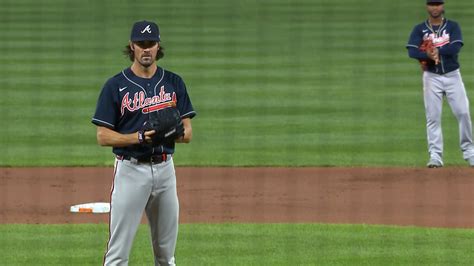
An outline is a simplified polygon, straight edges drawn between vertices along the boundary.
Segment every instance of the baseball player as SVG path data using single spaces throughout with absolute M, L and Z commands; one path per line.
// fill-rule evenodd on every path
M 443 167 L 443 139 L 441 126 L 442 104 L 444 96 L 446 98 L 459 124 L 460 144 L 464 159 L 468 162 L 470 166 L 474 166 L 474 146 L 472 140 L 472 129 L 468 97 L 461 76 L 459 68 L 458 55 L 463 45 L 463 41 L 460 27 L 455 21 L 446 19 L 444 15 L 444 0 L 426 0 L 426 6 L 429 16 L 427 20 L 420 24 L 416 25 L 411 33 L 407 46 L 409 57 L 419 60 L 423 70 L 423 85 L 427 132 L 428 148 L 430 158 L 427 167 L 432 168 Z
M 179 206 L 178 202 L 175 171 L 172 157 L 175 142 L 190 143 L 192 136 L 191 119 L 196 115 L 187 92 L 185 84 L 181 77 L 158 66 L 155 62 L 164 56 L 163 48 L 160 44 L 160 35 L 158 25 L 148 21 L 140 21 L 133 24 L 130 40 L 124 52 L 132 61 L 132 65 L 111 78 L 106 82 L 100 94 L 92 121 L 97 127 L 97 141 L 102 146 L 112 146 L 115 157 L 114 178 L 111 191 L 110 232 L 106 253 L 104 257 L 104 265 L 127 265 L 132 244 L 144 210 L 149 222 L 155 261 L 155 265 L 175 265 L 174 253 L 177 239 Z M 170 142 L 151 145 L 155 130 L 142 131 L 142 127 L 153 112 L 157 112 L 169 103 L 173 103 L 179 111 L 184 133 Z

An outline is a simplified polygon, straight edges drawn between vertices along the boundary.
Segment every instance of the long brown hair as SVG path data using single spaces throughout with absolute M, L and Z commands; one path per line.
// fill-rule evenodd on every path
M 134 51 L 131 49 L 130 44 L 127 44 L 124 49 L 123 52 L 124 55 L 129 57 L 130 61 L 134 62 Z M 164 47 L 160 45 L 160 47 L 157 53 L 155 60 L 157 61 L 162 58 L 164 57 Z

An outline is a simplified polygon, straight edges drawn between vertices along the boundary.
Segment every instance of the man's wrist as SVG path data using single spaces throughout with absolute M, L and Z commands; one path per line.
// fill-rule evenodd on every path
M 143 144 L 145 140 L 144 130 L 143 132 L 143 130 L 140 130 L 137 132 L 137 136 L 139 144 Z

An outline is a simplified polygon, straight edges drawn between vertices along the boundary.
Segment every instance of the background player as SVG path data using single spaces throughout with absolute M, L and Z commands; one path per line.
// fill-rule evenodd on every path
M 155 61 L 164 56 L 163 49 L 160 45 L 160 36 L 158 27 L 154 22 L 140 21 L 133 25 L 129 44 L 125 52 L 132 62 L 131 67 L 125 69 L 106 82 L 99 97 L 95 114 L 92 121 L 97 127 L 97 139 L 100 146 L 113 146 L 113 152 L 116 156 L 115 165 L 115 173 L 111 194 L 110 233 L 103 265 L 127 265 L 132 244 L 144 210 L 149 222 L 156 265 L 176 265 L 174 256 L 177 237 L 179 207 L 176 188 L 176 178 L 172 155 L 174 151 L 174 142 L 153 146 L 149 144 L 154 130 L 144 132 L 140 130 L 150 113 L 169 103 L 174 102 L 180 112 L 185 132 L 176 142 L 191 142 L 192 134 L 191 120 L 195 114 L 183 80 L 177 75 L 158 67 Z
M 460 146 L 465 160 L 467 160 L 470 166 L 474 166 L 474 147 L 472 141 L 472 128 L 469 107 L 469 103 L 459 69 L 458 54 L 463 44 L 462 35 L 459 25 L 454 21 L 444 18 L 444 0 L 427 0 L 427 10 L 429 15 L 428 19 L 424 22 L 415 26 L 410 36 L 407 46 L 408 52 L 410 57 L 424 62 L 423 83 L 425 111 L 426 112 L 428 147 L 430 158 L 427 166 L 431 168 L 443 167 L 443 138 L 441 126 L 441 120 L 443 96 L 445 96 L 452 110 L 458 121 L 460 134 Z M 420 46 L 423 41 L 429 39 L 434 47 L 431 51 L 421 51 Z

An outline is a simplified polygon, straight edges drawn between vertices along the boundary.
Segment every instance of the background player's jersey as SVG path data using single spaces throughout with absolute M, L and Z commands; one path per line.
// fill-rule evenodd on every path
M 123 134 L 133 133 L 138 131 L 148 119 L 149 113 L 159 110 L 169 102 L 174 101 L 180 113 L 182 118 L 191 118 L 196 115 L 186 89 L 184 82 L 178 75 L 158 67 L 154 76 L 148 79 L 139 77 L 132 72 L 129 67 L 108 80 L 105 84 L 101 92 L 98 100 L 95 114 L 91 122 L 98 126 L 103 126 Z M 137 158 L 148 157 L 153 154 L 170 154 L 174 153 L 174 143 L 152 147 L 138 144 L 119 148 L 113 146 L 113 152 L 118 155 L 131 156 Z
M 408 49 L 413 48 L 419 49 L 419 47 L 424 39 L 431 39 L 435 48 L 436 46 L 439 50 L 440 63 L 436 66 L 432 61 L 427 66 L 427 71 L 434 73 L 441 74 L 447 73 L 457 69 L 460 67 L 458 60 L 458 55 L 459 49 L 452 49 L 450 49 L 459 44 L 459 48 L 463 45 L 461 30 L 458 24 L 454 21 L 445 19 L 442 25 L 436 26 L 431 26 L 428 20 L 415 26 L 410 36 L 407 46 Z M 420 59 L 427 59 L 425 58 L 417 58 Z

